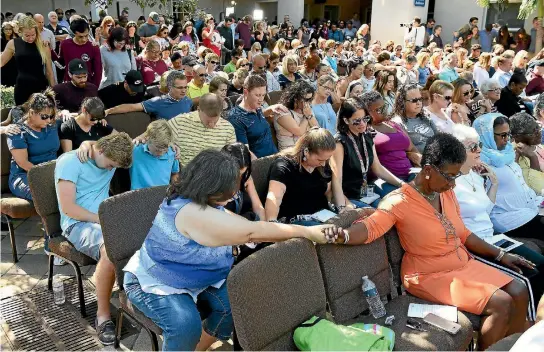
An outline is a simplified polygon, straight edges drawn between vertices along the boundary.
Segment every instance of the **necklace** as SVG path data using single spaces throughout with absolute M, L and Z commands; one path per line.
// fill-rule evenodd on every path
M 366 195 L 367 185 L 367 173 L 370 165 L 369 160 L 369 156 L 364 137 L 361 137 L 360 140 L 363 148 L 365 159 L 363 160 L 357 144 L 352 134 L 348 131 L 347 135 L 348 135 L 355 150 L 357 156 L 361 165 L 361 170 L 363 177 L 362 191 Z M 366 165 L 365 163 L 366 160 Z
M 473 179 L 472 173 L 470 172 L 469 172 L 472 183 L 468 182 L 468 179 L 466 179 L 467 183 L 472 187 L 473 192 L 476 192 L 475 183 Z
M 419 188 L 414 185 L 412 187 L 421 195 L 426 199 L 429 201 L 434 201 L 434 200 L 436 197 L 437 193 L 435 192 L 434 191 L 431 195 L 427 195 L 422 192 Z

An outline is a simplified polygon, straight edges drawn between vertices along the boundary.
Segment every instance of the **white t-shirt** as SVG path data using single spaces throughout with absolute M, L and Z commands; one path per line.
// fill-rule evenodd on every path
M 362 76 L 360 80 L 360 81 L 363 86 L 364 92 L 367 92 L 372 91 L 373 88 L 376 81 L 376 79 L 373 75 L 370 79 L 368 79 L 364 76 Z
M 494 205 L 489 198 L 484 187 L 484 179 L 472 170 L 466 175 L 462 175 L 456 179 L 456 185 L 453 189 L 458 201 L 460 208 L 461 216 L 467 228 L 479 237 L 483 239 L 493 236 L 494 231 L 490 216 L 492 210 Z
M 442 132 L 446 133 L 453 134 L 453 127 L 455 124 L 451 119 L 447 111 L 443 110 L 443 111 L 446 115 L 446 120 L 445 120 L 441 117 L 438 116 L 429 110 L 425 107 L 425 111 L 429 114 L 430 119 L 434 122 L 437 128 Z
M 510 351 L 511 352 L 543 351 L 541 350 L 544 345 L 544 319 L 533 326 L 524 333 L 519 338 Z

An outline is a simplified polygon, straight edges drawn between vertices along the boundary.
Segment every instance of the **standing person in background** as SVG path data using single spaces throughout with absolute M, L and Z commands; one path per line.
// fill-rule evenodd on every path
M 110 85 L 124 80 L 127 72 L 136 68 L 135 54 L 129 49 L 127 49 L 128 35 L 127 31 L 124 28 L 120 27 L 112 30 L 105 44 L 100 47 L 101 56 L 103 65 L 103 77 L 99 87 L 100 90 Z
M 102 64 L 100 51 L 98 46 L 93 45 L 93 43 L 89 41 L 89 25 L 87 21 L 81 18 L 77 18 L 71 22 L 70 29 L 74 34 L 73 38 L 65 40 L 61 42 L 60 51 L 59 55 L 63 61 L 65 65 L 77 58 L 86 62 L 88 73 L 88 82 L 92 83 L 99 87 L 102 77 Z M 69 81 L 68 70 L 65 70 L 64 81 Z
M 353 25 L 353 21 L 349 20 L 347 22 L 347 27 L 343 29 L 345 39 L 352 39 L 356 38 L 357 28 L 356 29 Z
M 437 48 L 443 49 L 444 45 L 441 36 L 442 26 L 440 25 L 438 25 L 433 28 L 433 32 L 429 37 L 429 44 L 432 43 L 436 43 Z
M 354 28 L 357 29 L 361 27 L 361 21 L 359 19 L 359 15 L 358 13 L 354 13 L 352 18 L 351 21 L 353 25 Z M 349 24 L 349 21 L 348 22 Z
M 69 30 L 61 25 L 58 21 L 58 16 L 53 10 L 48 14 L 49 24 L 45 27 L 53 33 L 55 37 L 55 42 L 54 49 L 58 54 L 60 47 L 60 42 L 68 38 L 69 36 Z
M 310 41 L 310 31 L 308 27 L 309 26 L 308 21 L 307 19 L 303 18 L 301 21 L 301 25 L 298 30 L 297 33 L 297 37 L 301 42 L 304 46 L 308 46 Z
M 52 69 L 50 49 L 44 46 L 40 37 L 37 23 L 31 17 L 25 16 L 19 22 L 19 30 L 21 34 L 21 38 L 14 38 L 8 42 L 5 49 L 2 53 L 0 59 L 0 67 L 4 66 L 13 58 L 17 65 L 17 76 L 14 93 L 15 104 L 18 105 L 25 103 L 32 94 L 43 91 L 48 85 L 52 87 L 55 83 Z
M 145 46 L 137 33 L 137 29 L 138 29 L 136 22 L 132 21 L 129 21 L 126 26 L 126 28 L 128 35 L 128 40 L 127 47 L 134 51 L 138 56 L 142 51 Z
M 431 18 L 432 19 L 428 19 L 425 28 L 426 26 L 426 32 L 429 37 L 434 34 L 434 29 L 436 21 L 435 20 Z
M 0 77 L 2 86 L 11 87 L 15 86 L 17 75 L 17 65 L 15 60 L 10 60 L 7 64 L 2 66 L 1 71 Z M 1 52 L 4 52 L 9 41 L 18 37 L 14 30 L 14 25 L 10 22 L 2 22 L 1 45 Z
M 458 35 L 457 37 L 459 38 L 460 37 L 465 38 L 470 34 L 473 27 L 476 26 L 477 28 L 479 20 L 477 17 L 472 17 L 469 19 L 469 23 L 464 25 L 457 31 Z
M 199 40 L 194 28 L 193 24 L 191 21 L 187 21 L 183 26 L 182 32 L 181 33 L 180 42 L 189 42 L 190 52 L 196 52 L 198 48 L 198 44 Z
M 33 17 L 36 22 L 38 27 L 38 31 L 43 43 L 47 48 L 51 50 L 50 53 L 52 56 L 52 60 L 50 61 L 57 60 L 56 49 L 56 40 L 55 36 L 52 31 L 44 27 L 44 17 L 40 14 L 35 14 Z M 51 63 L 51 69 L 53 73 L 55 85 L 57 82 L 57 74 L 56 67 Z
M 364 41 L 364 48 L 367 49 L 369 48 L 371 38 L 370 33 L 369 27 L 367 24 L 363 24 L 359 29 L 356 34 L 357 39 L 363 39 Z
M 223 22 L 217 28 L 219 33 L 224 40 L 222 47 L 222 53 L 223 63 L 228 63 L 231 59 L 231 52 L 234 48 L 234 38 L 233 33 L 231 27 L 231 25 L 235 19 L 231 16 L 227 16 Z
M 532 39 L 530 35 L 528 35 L 523 27 L 517 31 L 515 36 L 516 48 L 515 47 L 516 52 L 520 52 L 518 51 L 523 50 L 525 51 L 529 49 L 530 43 Z M 533 40 L 537 39 L 535 37 Z
M 110 16 L 106 16 L 102 21 L 99 27 L 96 28 L 95 33 L 95 41 L 101 45 L 102 45 L 107 42 L 107 40 L 111 32 L 115 25 L 115 23 L 114 19 Z
M 236 33 L 239 34 L 239 38 L 244 41 L 244 48 L 242 48 L 246 51 L 249 51 L 251 47 L 251 25 L 252 17 L 248 15 L 244 16 L 243 21 L 239 23 L 238 24 L 236 28 Z
M 58 19 L 58 23 L 59 25 L 65 27 L 63 28 L 69 29 L 70 25 L 66 19 L 64 19 L 64 12 L 62 8 L 57 8 L 55 11 L 56 14 Z
M 535 50 L 536 46 L 537 30 L 540 25 L 540 21 L 539 21 L 538 17 L 534 17 L 532 21 L 532 27 L 530 31 L 530 45 L 528 49 L 529 53 L 535 54 L 536 48 Z
M 485 26 L 485 30 L 483 30 L 479 31 L 480 43 L 483 52 L 492 52 L 493 41 L 497 38 L 497 31 L 493 26 L 492 24 L 486 24 Z
M 168 36 L 168 40 L 171 45 L 174 46 L 180 43 L 181 40 L 182 26 L 181 22 L 175 22 L 169 31 Z
M 206 27 L 203 28 L 202 33 L 203 45 L 208 48 L 212 50 L 217 56 L 221 56 L 221 38 L 218 31 L 215 28 L 215 21 L 212 15 L 206 15 Z
M 412 26 L 408 28 L 404 38 L 406 44 L 411 43 L 415 46 L 415 52 L 419 51 L 425 44 L 425 37 L 426 33 L 425 28 L 421 27 L 421 18 L 416 16 L 412 22 Z
M 138 34 L 142 40 L 145 45 L 149 40 L 151 40 L 154 35 L 156 35 L 159 29 L 159 21 L 160 21 L 158 13 L 154 12 L 151 12 L 146 22 L 140 26 L 138 30 Z
M 497 44 L 501 44 L 504 48 L 505 50 L 514 49 L 515 49 L 516 45 L 515 41 L 510 34 L 509 31 L 508 27 L 505 25 L 500 28 L 496 41 Z

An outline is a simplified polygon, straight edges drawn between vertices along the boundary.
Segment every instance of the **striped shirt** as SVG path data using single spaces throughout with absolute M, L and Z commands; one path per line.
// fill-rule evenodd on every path
M 220 117 L 214 128 L 208 128 L 201 122 L 198 111 L 194 111 L 186 114 L 181 114 L 169 120 L 168 124 L 173 133 L 173 142 L 177 145 L 180 150 L 181 156 L 180 161 L 182 165 L 187 165 L 200 151 L 211 148 L 219 150 L 227 144 L 236 142 L 236 137 L 234 127 L 227 121 Z

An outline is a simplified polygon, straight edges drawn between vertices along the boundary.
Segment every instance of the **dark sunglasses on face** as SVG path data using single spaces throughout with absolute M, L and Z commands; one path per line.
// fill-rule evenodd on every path
M 250 64 L 245 63 L 247 64 L 241 64 L 240 67 L 245 67 L 249 65 Z
M 452 182 L 459 177 L 463 175 L 462 174 L 460 171 L 457 175 L 451 176 L 444 174 L 438 167 L 433 165 L 433 167 L 441 176 L 445 178 L 447 182 Z
M 216 61 L 210 61 L 211 64 L 216 65 L 219 63 Z
M 95 122 L 103 120 L 103 118 L 101 118 L 91 117 L 90 121 L 93 122 Z
M 446 96 L 440 95 L 443 99 L 447 101 L 451 101 L 452 100 L 452 96 Z
M 208 75 L 205 73 L 197 75 L 200 77 L 205 77 Z
M 351 123 L 353 126 L 357 126 L 363 124 L 363 123 L 368 124 L 369 121 L 370 123 L 371 118 L 370 116 L 366 116 L 352 121 Z
M 481 150 L 483 146 L 483 142 L 479 142 L 477 143 L 473 143 L 468 146 L 464 147 L 468 150 L 473 153 L 477 152 L 478 148 L 479 149 Z
M 407 102 L 414 103 L 419 103 L 423 101 L 423 98 L 421 97 L 417 98 L 409 99 L 406 99 Z
M 513 135 L 509 132 L 506 132 L 502 133 L 494 133 L 495 136 L 498 136 L 503 139 L 507 139 L 510 140 L 512 136 Z
M 469 96 L 472 92 L 473 91 L 466 91 L 468 92 L 464 92 L 463 95 L 465 97 Z
M 43 120 L 45 120 L 54 119 L 54 115 L 43 114 L 39 114 L 40 118 Z

